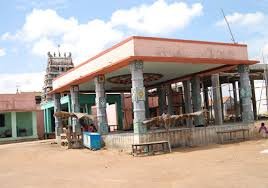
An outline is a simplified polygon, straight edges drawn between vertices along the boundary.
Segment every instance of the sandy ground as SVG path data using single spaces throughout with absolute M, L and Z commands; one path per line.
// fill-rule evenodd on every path
M 114 187 L 133 187 L 137 188 L 146 187 L 166 187 L 213 188 L 225 187 L 232 188 L 249 188 L 253 187 L 260 188 L 268 188 L 268 153 L 259 153 L 268 148 L 268 139 L 254 141 L 223 145 L 212 145 L 208 147 L 203 147 L 174 150 L 171 154 L 160 155 L 148 157 L 136 157 L 117 151 L 103 150 L 94 152 L 86 149 L 80 150 L 66 150 L 56 145 L 50 144 L 52 141 L 38 141 L 34 142 L 0 145 L 0 188 L 21 188 L 25 187 L 30 188 L 67 187 L 78 188 L 103 187 L 107 188 Z

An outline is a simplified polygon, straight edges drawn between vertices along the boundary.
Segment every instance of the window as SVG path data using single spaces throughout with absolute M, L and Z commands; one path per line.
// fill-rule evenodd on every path
M 0 127 L 5 127 L 5 115 L 4 114 L 0 114 Z
M 35 96 L 35 100 L 36 104 L 40 104 L 41 102 L 41 96 Z

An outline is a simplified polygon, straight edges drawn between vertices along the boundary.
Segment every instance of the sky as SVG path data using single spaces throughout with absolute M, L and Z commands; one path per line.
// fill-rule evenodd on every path
M 57 45 L 60 45 L 60 52 L 71 52 L 76 65 L 84 61 L 95 54 L 105 49 L 131 35 L 154 36 L 161 37 L 209 41 L 232 42 L 231 38 L 221 12 L 221 8 L 223 9 L 232 29 L 236 42 L 248 44 L 249 59 L 259 59 L 264 54 L 265 60 L 268 55 L 268 0 L 202 0 L 198 1 L 192 0 L 185 1 L 175 0 L 111 0 L 107 1 L 101 0 L 96 1 L 80 0 L 12 0 L 6 1 L 2 0 L 0 3 L 0 93 L 15 93 L 17 86 L 20 91 L 41 91 L 43 84 L 44 73 L 47 63 L 47 51 L 51 52 L 58 51 Z

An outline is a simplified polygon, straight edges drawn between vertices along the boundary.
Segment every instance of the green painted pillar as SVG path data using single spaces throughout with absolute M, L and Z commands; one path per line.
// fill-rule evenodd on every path
M 11 112 L 11 120 L 12 134 L 12 138 L 17 138 L 17 132 L 16 117 L 16 112 Z
M 91 106 L 93 106 L 91 104 L 87 104 L 87 106 L 88 114 L 92 114 Z
M 51 109 L 48 108 L 47 111 L 47 127 L 48 133 L 52 133 L 52 129 L 51 118 Z
M 72 112 L 71 100 L 71 96 L 69 94 L 68 97 L 68 104 L 67 102 L 68 108 L 68 112 Z M 68 124 L 71 125 L 72 121 L 72 119 L 70 118 L 68 118 Z
M 117 117 L 118 115 L 117 121 L 118 125 L 118 129 L 121 130 L 123 129 L 123 116 L 122 107 L 122 103 L 121 96 L 119 96 L 115 99 L 117 99 L 116 103 Z

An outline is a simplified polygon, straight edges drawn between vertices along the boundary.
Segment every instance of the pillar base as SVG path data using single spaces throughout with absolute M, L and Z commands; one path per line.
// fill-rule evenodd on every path
M 104 134 L 108 134 L 109 130 L 108 129 L 108 124 L 106 123 L 101 123 L 100 122 L 99 133 L 103 135 Z
M 137 123 L 134 123 L 134 134 L 143 134 L 147 132 L 147 128 L 144 124 L 143 126 L 143 123 L 139 122 L 135 122 Z
M 55 142 L 59 145 L 61 145 L 61 136 L 57 136 L 56 134 L 55 138 Z

